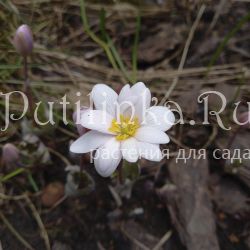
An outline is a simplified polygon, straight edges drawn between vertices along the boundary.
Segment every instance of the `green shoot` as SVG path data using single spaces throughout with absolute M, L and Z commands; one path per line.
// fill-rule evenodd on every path
M 136 32 L 135 34 L 133 47 L 132 52 L 132 65 L 133 71 L 132 76 L 133 82 L 134 84 L 137 80 L 137 71 L 138 61 L 137 55 L 138 57 L 138 51 L 139 37 L 141 26 L 141 17 L 140 13 L 138 13 L 136 23 Z
M 17 169 L 4 176 L 1 178 L 0 179 L 1 182 L 5 182 L 18 175 L 26 171 L 24 168 L 17 168 Z
M 40 191 L 39 190 L 38 186 L 33 177 L 31 173 L 29 172 L 28 171 L 27 175 L 29 182 L 33 189 L 36 193 Z
M 114 59 L 110 50 L 109 46 L 99 38 L 90 30 L 88 21 L 86 13 L 85 2 L 85 0 L 80 0 L 80 2 L 81 16 L 84 28 L 84 29 L 86 32 L 94 42 L 96 42 L 105 52 L 111 64 L 114 69 L 118 69 L 117 65 Z
M 208 74 L 211 68 L 215 63 L 219 57 L 225 47 L 229 41 L 242 27 L 242 26 L 250 20 L 250 11 L 248 14 L 240 19 L 234 27 L 225 37 L 222 42 L 218 47 L 210 60 L 208 64 L 208 68 L 207 73 Z

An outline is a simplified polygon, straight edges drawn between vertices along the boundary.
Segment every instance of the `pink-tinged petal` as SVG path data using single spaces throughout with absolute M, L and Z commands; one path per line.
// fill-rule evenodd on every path
M 76 125 L 76 126 L 78 133 L 80 136 L 86 133 L 87 131 L 88 133 L 88 129 L 82 126 L 81 123 L 81 115 L 85 112 L 91 110 L 87 107 L 83 106 L 79 111 L 77 109 L 73 114 L 73 120 Z

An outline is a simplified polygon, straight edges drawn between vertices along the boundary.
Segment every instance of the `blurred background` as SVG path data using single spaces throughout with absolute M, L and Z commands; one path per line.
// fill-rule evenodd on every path
M 208 1 L 190 0 L 93 1 L 75 0 L 0 0 L 0 92 L 5 93 L 16 90 L 22 90 L 24 82 L 23 60 L 13 47 L 12 42 L 16 29 L 22 24 L 29 24 L 34 36 L 34 50 L 28 61 L 28 70 L 34 101 L 43 103 L 38 115 L 40 119 L 46 121 L 49 101 L 55 101 L 54 116 L 56 126 L 34 127 L 30 115 L 19 121 L 11 121 L 9 129 L 0 132 L 1 163 L 0 168 L 0 249 L 76 250 L 89 249 L 144 249 L 241 250 L 250 249 L 250 201 L 249 197 L 250 179 L 250 164 L 249 159 L 242 162 L 226 160 L 213 156 L 214 149 L 250 149 L 249 126 L 239 127 L 231 120 L 235 103 L 240 101 L 239 113 L 248 112 L 250 69 L 250 0 L 212 0 Z M 180 106 L 184 116 L 185 124 L 175 126 L 170 130 L 171 144 L 167 145 L 171 155 L 158 164 L 143 160 L 139 161 L 140 175 L 137 170 L 126 169 L 126 183 L 117 183 L 117 178 L 103 179 L 96 174 L 88 155 L 81 157 L 69 153 L 69 144 L 79 136 L 72 118 L 74 103 L 81 99 L 82 106 L 88 104 L 88 95 L 95 83 L 106 83 L 118 92 L 124 84 L 143 81 L 159 101 L 166 100 L 176 101 Z M 197 102 L 197 96 L 208 90 L 220 91 L 227 99 L 227 107 L 221 116 L 224 124 L 233 128 L 229 131 L 222 130 L 215 119 L 211 119 L 209 125 L 203 126 L 204 105 Z M 206 149 L 207 159 L 189 159 L 182 169 L 183 162 L 173 161 L 179 149 Z M 10 102 L 10 110 L 18 116 L 22 112 L 23 104 L 20 96 L 14 96 Z M 69 103 L 67 111 L 68 125 L 63 124 L 62 106 L 58 103 L 66 93 Z M 5 121 L 6 103 L 1 95 L 0 100 L 0 126 L 4 127 Z M 209 98 L 209 109 L 214 110 L 221 108 L 221 101 L 216 98 Z M 190 120 L 196 120 L 194 127 L 189 125 Z M 80 92 L 82 97 L 77 96 L 75 92 Z

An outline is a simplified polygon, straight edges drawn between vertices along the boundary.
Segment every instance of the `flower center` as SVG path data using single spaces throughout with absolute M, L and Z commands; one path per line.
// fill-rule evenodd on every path
M 116 139 L 119 141 L 121 141 L 129 138 L 134 136 L 137 130 L 140 126 L 138 119 L 139 118 L 136 118 L 132 119 L 128 117 L 124 117 L 123 115 L 120 115 L 120 120 L 118 121 L 115 119 L 112 120 L 111 126 L 109 129 L 109 131 L 116 134 Z

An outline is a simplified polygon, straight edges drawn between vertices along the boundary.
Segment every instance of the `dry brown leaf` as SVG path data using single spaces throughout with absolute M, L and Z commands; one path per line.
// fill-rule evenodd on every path
M 143 41 L 139 44 L 138 55 L 138 59 L 147 63 L 152 63 L 161 60 L 165 58 L 166 53 L 173 52 L 176 48 L 178 46 L 184 41 L 183 31 L 187 30 L 186 29 L 186 26 L 182 25 L 177 27 L 170 23 L 166 23 L 168 24 L 160 24 L 156 27 L 156 31 L 153 32 L 151 36 L 149 36 Z

